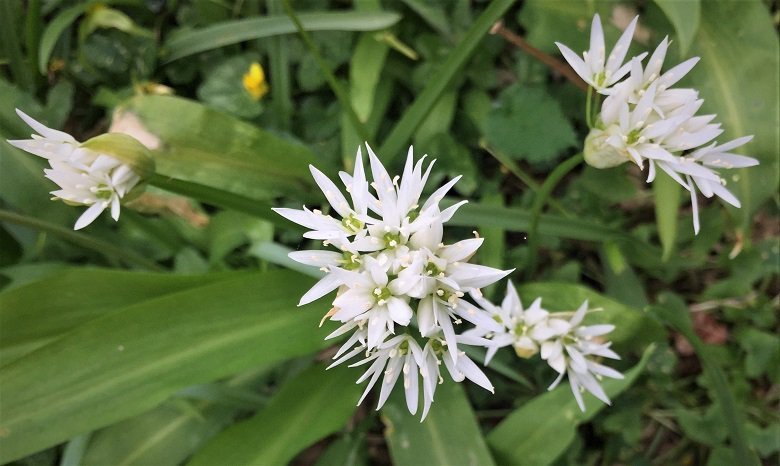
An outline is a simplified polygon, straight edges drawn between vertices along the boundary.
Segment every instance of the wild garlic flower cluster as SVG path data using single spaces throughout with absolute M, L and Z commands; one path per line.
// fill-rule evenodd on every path
M 596 361 L 601 358 L 620 359 L 603 336 L 612 331 L 615 326 L 607 324 L 583 326 L 583 320 L 588 310 L 587 300 L 574 313 L 550 312 L 541 307 L 541 297 L 536 300 L 525 310 L 516 290 L 510 280 L 504 300 L 499 307 L 484 299 L 478 291 L 470 293 L 473 298 L 500 326 L 500 330 L 480 326 L 462 333 L 465 341 L 489 341 L 485 364 L 489 363 L 499 348 L 511 346 L 519 358 L 529 358 L 539 354 L 559 375 L 548 389 L 553 390 L 567 375 L 574 396 L 581 410 L 586 411 L 581 392 L 586 390 L 605 403 L 610 405 L 610 400 L 598 382 L 603 377 L 622 379 L 623 374 Z
M 337 251 L 321 250 L 299 251 L 289 254 L 292 259 L 304 264 L 320 267 L 326 274 L 300 301 L 301 306 L 338 289 L 332 308 L 325 317 L 343 324 L 327 339 L 353 332 L 335 355 L 332 367 L 360 355 L 365 356 L 351 366 L 370 365 L 358 382 L 370 380 L 361 401 L 384 373 L 377 409 L 383 405 L 397 380 L 402 377 L 409 412 L 416 413 L 420 397 L 419 376 L 422 380 L 423 419 L 427 414 L 441 376 L 442 362 L 453 380 L 461 381 L 467 378 L 492 392 L 493 388 L 487 377 L 467 355 L 459 349 L 459 345 L 488 343 L 485 339 L 473 338 L 466 342 L 456 334 L 455 326 L 465 320 L 497 331 L 500 327 L 486 313 L 464 299 L 465 294 L 496 282 L 511 272 L 469 263 L 471 257 L 482 244 L 483 238 L 474 238 L 447 245 L 443 243 L 443 227 L 465 200 L 443 209 L 439 203 L 460 177 L 451 180 L 423 201 L 421 197 L 434 162 L 424 167 L 425 156 L 415 163 L 410 147 L 402 177 L 391 177 L 369 146 L 368 150 L 372 182 L 367 181 L 360 149 L 357 154 L 353 175 L 343 172 L 339 175 L 351 200 L 346 198 L 335 184 L 316 168 L 310 167 L 314 179 L 323 192 L 337 218 L 318 210 L 279 208 L 273 209 L 286 218 L 310 229 L 303 236 L 333 247 Z
M 584 52 L 582 58 L 563 44 L 556 43 L 565 58 L 579 76 L 589 84 L 597 93 L 605 96 L 598 116 L 585 142 L 584 154 L 586 162 L 597 168 L 608 168 L 630 161 L 643 168 L 646 160 L 648 167 L 647 183 L 652 182 L 659 167 L 690 193 L 693 212 L 694 232 L 699 232 L 697 189 L 706 197 L 717 196 L 735 207 L 740 207 L 740 202 L 726 187 L 726 181 L 716 170 L 754 166 L 758 164 L 757 159 L 731 153 L 732 150 L 749 142 L 753 136 L 742 137 L 720 144 L 713 142 L 723 131 L 720 124 L 713 121 L 717 115 L 696 115 L 703 103 L 696 89 L 673 87 L 700 61 L 697 56 L 662 72 L 663 65 L 670 42 L 666 36 L 650 56 L 646 65 L 641 64 L 647 54 L 638 55 L 623 64 L 638 18 L 634 18 L 605 61 L 605 42 L 600 18 L 596 13 L 592 22 L 589 50 Z
M 49 128 L 17 109 L 17 114 L 38 134 L 32 134 L 32 139 L 7 141 L 13 146 L 48 160 L 50 168 L 44 170 L 45 176 L 61 188 L 51 192 L 54 200 L 61 200 L 70 205 L 83 205 L 88 207 L 76 221 L 74 230 L 82 229 L 92 223 L 104 210 L 109 209 L 113 220 L 119 220 L 121 202 L 138 186 L 140 182 L 154 171 L 154 164 L 145 147 L 129 136 L 122 134 L 105 134 L 81 143 L 67 133 Z

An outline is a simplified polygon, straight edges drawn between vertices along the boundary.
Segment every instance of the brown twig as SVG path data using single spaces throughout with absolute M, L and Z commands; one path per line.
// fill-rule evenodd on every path
M 532 57 L 561 74 L 573 84 L 582 90 L 587 91 L 588 85 L 566 64 L 554 57 L 532 46 L 522 37 L 504 27 L 503 23 L 499 21 L 491 28 L 490 33 L 499 35 L 509 42 L 516 46 Z

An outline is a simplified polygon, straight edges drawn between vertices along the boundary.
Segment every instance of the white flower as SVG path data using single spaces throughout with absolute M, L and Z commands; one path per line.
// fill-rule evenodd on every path
M 17 109 L 18 115 L 39 134 L 33 134 L 30 140 L 8 140 L 9 143 L 21 149 L 47 159 L 52 167 L 44 170 L 45 176 L 58 185 L 60 189 L 50 192 L 55 200 L 59 199 L 70 205 L 83 205 L 88 207 L 75 223 L 74 229 L 78 230 L 92 223 L 104 210 L 109 209 L 113 220 L 119 220 L 121 202 L 142 180 L 154 171 L 154 163 L 145 147 L 129 136 L 121 134 L 106 134 L 95 137 L 84 143 L 80 143 L 66 133 L 49 128 Z
M 128 166 L 109 156 L 101 155 L 86 169 L 75 168 L 74 164 L 50 160 L 51 168 L 43 170 L 47 177 L 58 185 L 61 189 L 51 192 L 55 199 L 60 199 L 70 204 L 90 206 L 75 222 L 74 231 L 85 227 L 94 221 L 105 209 L 110 208 L 111 216 L 115 221 L 119 219 L 121 199 L 140 181 L 140 177 L 136 174 Z
M 475 328 L 465 334 L 488 338 L 492 344 L 488 347 L 484 364 L 488 364 L 499 349 L 511 345 L 519 357 L 528 358 L 538 353 L 539 349 L 539 342 L 532 337 L 535 326 L 546 321 L 549 312 L 541 307 L 541 298 L 535 299 L 528 308 L 524 309 L 518 294 L 511 280 L 508 284 L 506 295 L 500 306 L 495 306 L 479 294 L 472 292 L 471 296 L 491 317 L 490 321 L 477 323 Z
M 357 380 L 357 384 L 370 380 L 357 404 L 360 405 L 377 381 L 380 375 L 384 374 L 377 406 L 377 411 L 384 405 L 400 375 L 403 374 L 403 381 L 407 405 L 410 412 L 415 415 L 418 405 L 419 381 L 418 383 L 419 367 L 423 359 L 422 350 L 415 340 L 410 335 L 402 334 L 385 341 L 369 353 L 366 358 L 350 365 L 351 368 L 373 362 L 364 374 Z M 329 366 L 329 368 L 342 363 L 346 358 L 343 357 Z
M 422 419 L 425 418 L 433 401 L 436 388 L 438 384 L 443 382 L 440 367 L 443 361 L 453 381 L 458 382 L 468 379 L 485 389 L 493 393 L 494 388 L 485 374 L 467 355 L 448 344 L 440 338 L 429 338 L 423 350 L 420 365 L 420 370 L 423 381 L 423 390 L 424 394 Z M 459 352 L 457 356 L 450 354 L 454 351 Z
M 634 18 L 615 45 L 607 59 L 603 31 L 599 15 L 595 14 L 592 21 L 589 51 L 585 51 L 582 58 L 565 45 L 555 42 L 569 64 L 583 80 L 600 93 L 604 93 L 612 86 L 623 78 L 630 71 L 630 64 L 622 64 L 627 53 L 638 20 L 638 16 Z M 639 57 L 645 57 L 645 53 Z
M 568 376 L 574 396 L 581 410 L 585 410 L 581 390 L 587 390 L 606 404 L 610 404 L 610 400 L 599 384 L 597 377 L 623 378 L 622 374 L 608 367 L 594 361 L 593 357 L 604 357 L 612 359 L 620 359 L 618 355 L 610 349 L 611 343 L 600 343 L 596 338 L 612 331 L 615 326 L 605 324 L 589 326 L 580 325 L 589 307 L 586 300 L 569 320 L 551 317 L 545 323 L 534 328 L 532 334 L 534 339 L 541 342 L 541 357 L 560 375 L 548 389 L 552 391 L 560 382 L 564 375 Z
M 414 313 L 408 303 L 409 299 L 399 287 L 397 279 L 390 281 L 387 272 L 387 265 L 367 255 L 365 259 L 365 272 L 353 272 L 337 268 L 333 268 L 330 273 L 339 277 L 344 286 L 345 290 L 337 296 L 333 303 L 335 310 L 330 319 L 342 322 L 353 320 L 367 321 L 368 333 L 368 349 L 375 348 L 381 341 L 381 336 L 388 332 L 392 333 L 394 329 L 394 323 L 403 326 L 408 326 Z
M 337 213 L 342 217 L 340 221 L 317 210 L 310 211 L 304 206 L 302 210 L 283 208 L 273 208 L 274 211 L 291 221 L 311 229 L 303 237 L 320 240 L 324 240 L 341 248 L 348 242 L 348 238 L 365 232 L 368 207 L 373 198 L 368 191 L 368 185 L 363 167 L 360 147 L 357 153 L 354 172 L 346 186 L 352 200 L 351 205 L 333 182 L 313 165 L 309 167 L 313 177 L 333 209 Z

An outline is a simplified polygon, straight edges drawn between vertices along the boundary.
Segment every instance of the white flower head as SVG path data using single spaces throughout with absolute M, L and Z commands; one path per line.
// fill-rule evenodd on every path
M 83 205 L 88 207 L 75 223 L 74 229 L 78 230 L 92 223 L 104 210 L 109 209 L 113 219 L 118 221 L 121 203 L 137 186 L 154 172 L 154 163 L 147 149 L 132 137 L 117 133 L 102 134 L 81 144 L 69 134 L 49 128 L 17 109 L 18 115 L 39 134 L 32 134 L 32 139 L 7 141 L 16 147 L 49 160 L 50 168 L 44 170 L 45 176 L 58 185 L 59 189 L 51 192 L 54 200 L 61 200 L 70 205 Z
M 691 194 L 694 233 L 698 234 L 700 228 L 698 212 L 697 189 L 706 197 L 717 196 L 735 207 L 740 207 L 739 201 L 725 186 L 726 182 L 717 170 L 758 165 L 757 159 L 728 152 L 748 142 L 751 136 L 736 139 L 720 145 L 712 142 L 724 132 L 719 123 L 714 122 L 716 115 L 696 115 L 704 102 L 695 89 L 673 87 L 698 63 L 699 57 L 690 58 L 664 72 L 662 70 L 669 44 L 668 37 L 664 38 L 651 55 L 645 68 L 641 63 L 646 54 L 634 57 L 625 65 L 621 65 L 630 40 L 629 31 L 633 31 L 637 18 L 628 27 L 605 64 L 604 57 L 603 34 L 599 17 L 595 14 L 591 34 L 591 49 L 584 54 L 582 59 L 564 45 L 558 44 L 567 61 L 584 80 L 601 93 L 608 96 L 602 102 L 599 115 L 585 141 L 583 153 L 586 162 L 597 168 L 610 168 L 630 161 L 642 168 L 647 167 L 647 183 L 653 182 L 659 167 Z
M 467 293 L 496 282 L 511 272 L 469 263 L 484 240 L 479 238 L 465 240 L 450 245 L 444 244 L 444 225 L 466 201 L 461 201 L 442 209 L 440 203 L 460 177 L 453 178 L 424 199 L 423 192 L 434 162 L 424 165 L 425 156 L 415 162 L 410 146 L 402 176 L 391 176 L 368 145 L 371 182 L 364 170 L 359 149 L 353 174 L 340 173 L 339 178 L 352 199 L 349 203 L 338 187 L 315 167 L 311 168 L 312 174 L 340 220 L 318 210 L 274 209 L 279 214 L 310 229 L 304 237 L 323 241 L 323 245 L 335 247 L 338 251 L 319 250 L 297 251 L 289 254 L 293 260 L 319 268 L 327 274 L 303 296 L 299 304 L 307 304 L 335 290 L 337 294 L 325 317 L 343 324 L 327 338 L 353 332 L 334 357 L 336 365 L 364 353 L 366 358 L 354 365 L 372 363 L 359 382 L 369 379 L 364 398 L 381 375 L 385 374 L 379 397 L 379 407 L 383 404 L 396 381 L 402 373 L 409 411 L 416 413 L 418 401 L 418 376 L 423 378 L 423 419 L 430 408 L 436 383 L 440 378 L 438 366 L 444 363 L 454 381 L 470 380 L 492 391 L 492 385 L 466 354 L 459 349 L 459 345 L 483 345 L 490 342 L 480 337 L 463 338 L 457 334 L 457 327 L 465 321 L 475 324 L 490 325 L 490 317 L 464 299 Z

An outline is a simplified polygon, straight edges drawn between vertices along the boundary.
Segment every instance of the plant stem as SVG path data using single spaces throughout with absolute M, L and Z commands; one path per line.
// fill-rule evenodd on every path
M 31 217 L 22 215 L 2 209 L 0 209 L 0 221 L 5 221 L 26 227 L 50 233 L 76 245 L 98 252 L 107 256 L 112 256 L 129 264 L 133 264 L 150 270 L 161 271 L 166 270 L 156 263 L 140 255 L 117 246 L 107 241 L 91 237 L 83 233 L 77 232 L 61 226 L 47 222 Z
M 347 115 L 354 128 L 363 141 L 370 142 L 370 136 L 365 126 L 360 120 L 352 105 L 347 93 L 338 81 L 329 65 L 322 56 L 316 44 L 314 43 L 309 34 L 304 28 L 290 4 L 290 0 L 284 0 L 283 5 L 285 12 L 295 26 L 299 34 L 309 51 L 314 57 L 326 79 L 331 89 L 336 96 L 343 110 Z
M 587 90 L 586 103 L 586 122 L 589 129 L 593 129 L 592 114 L 592 105 L 593 89 L 589 86 Z
M 525 270 L 526 278 L 529 279 L 533 277 L 536 267 L 538 243 L 538 226 L 542 210 L 552 192 L 557 185 L 566 175 L 583 161 L 583 155 L 579 153 L 566 160 L 557 166 L 544 182 L 535 196 L 531 210 L 531 222 L 528 234 L 529 241 L 528 246 L 528 255 Z
M 532 46 L 522 37 L 505 28 L 501 22 L 497 22 L 491 30 L 491 34 L 498 34 L 506 40 L 519 48 L 529 55 L 562 75 L 577 87 L 584 91 L 590 88 L 567 64 L 548 54 Z
M 480 141 L 480 147 L 493 157 L 506 169 L 535 193 L 540 189 L 540 184 L 530 175 L 524 171 L 511 159 L 501 152 L 492 147 L 488 146 L 485 141 Z M 556 199 L 550 199 L 549 204 L 560 213 L 567 218 L 573 217 Z

